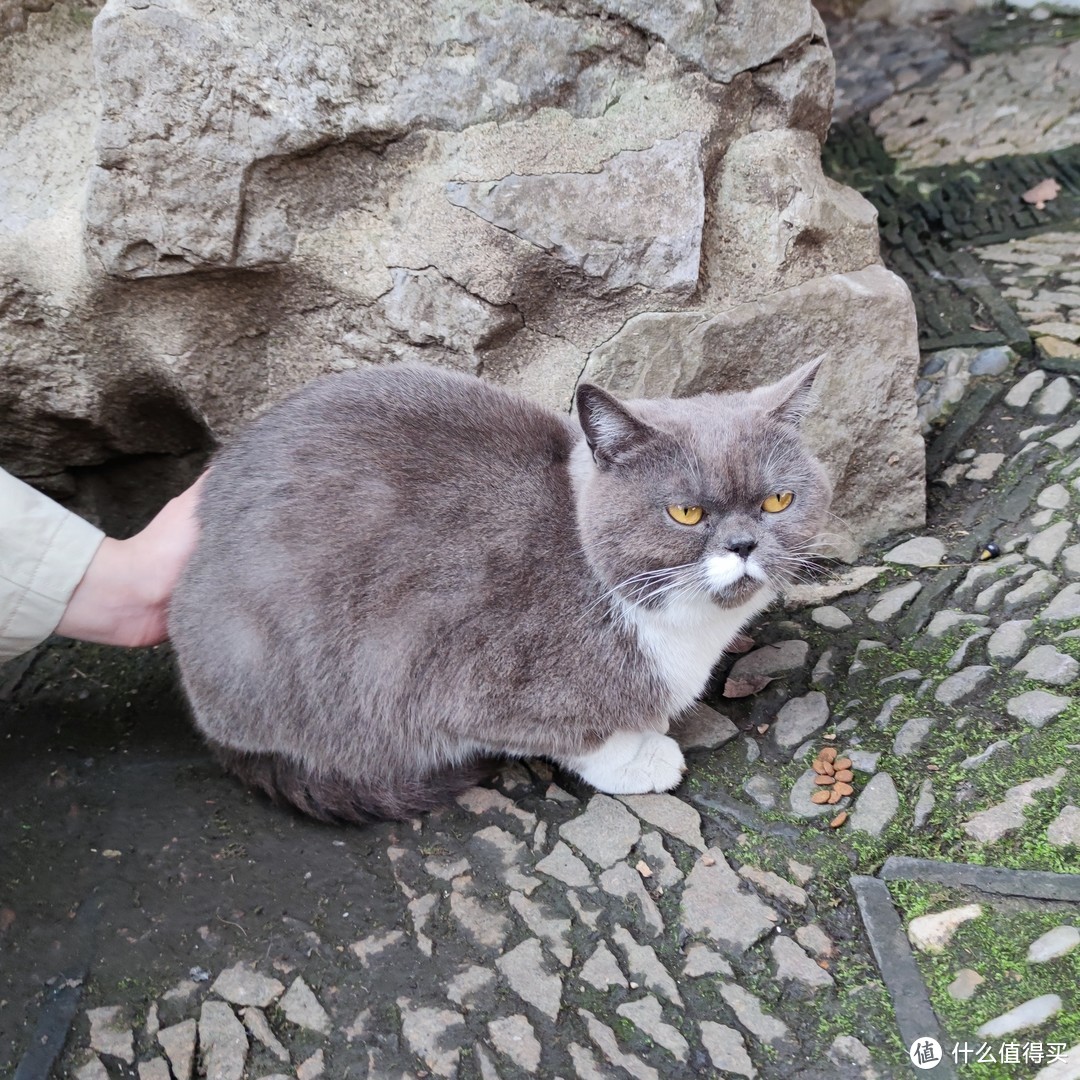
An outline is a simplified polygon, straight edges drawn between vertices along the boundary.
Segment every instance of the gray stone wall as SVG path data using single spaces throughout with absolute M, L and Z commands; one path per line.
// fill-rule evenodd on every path
M 818 155 L 832 108 L 833 66 L 820 19 L 806 0 L 734 0 L 726 5 L 602 0 L 554 4 L 538 0 L 384 0 L 370 4 L 109 0 L 101 9 L 69 0 L 28 16 L 23 2 L 0 33 L 0 463 L 59 492 L 78 495 L 84 468 L 135 455 L 177 455 L 204 450 L 276 399 L 321 373 L 404 358 L 471 371 L 564 410 L 582 373 L 622 393 L 681 393 L 754 386 L 823 353 L 822 406 L 811 431 L 837 482 L 841 551 L 923 519 L 923 450 L 914 408 L 915 325 L 907 289 L 879 264 L 874 210 L 859 195 L 822 177 Z

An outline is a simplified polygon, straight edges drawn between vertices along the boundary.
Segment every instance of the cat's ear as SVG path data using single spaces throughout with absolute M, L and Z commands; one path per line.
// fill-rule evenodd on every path
M 647 442 L 653 434 L 653 429 L 635 417 L 617 399 L 595 385 L 584 383 L 579 385 L 576 394 L 576 404 L 580 423 L 590 449 L 597 464 L 603 466 L 614 464 L 619 458 Z
M 825 359 L 824 354 L 798 368 L 775 384 L 753 390 L 751 396 L 757 406 L 782 421 L 799 426 L 814 404 L 813 383 Z

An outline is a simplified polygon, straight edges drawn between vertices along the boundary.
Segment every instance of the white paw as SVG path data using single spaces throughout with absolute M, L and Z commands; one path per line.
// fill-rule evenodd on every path
M 599 791 L 610 794 L 636 794 L 667 791 L 677 786 L 685 771 L 684 757 L 677 743 L 669 737 L 655 732 L 629 732 L 613 735 L 597 750 L 566 763 Z

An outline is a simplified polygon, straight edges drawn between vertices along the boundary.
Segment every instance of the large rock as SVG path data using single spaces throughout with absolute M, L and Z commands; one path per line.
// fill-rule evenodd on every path
M 828 358 L 815 383 L 820 405 L 805 421 L 809 438 L 831 472 L 835 487 L 834 500 L 852 533 L 831 538 L 845 555 L 873 537 L 915 526 L 924 516 L 924 459 L 910 395 L 917 354 L 911 349 L 916 320 L 906 285 L 881 266 L 871 266 L 853 273 L 830 275 L 721 311 L 647 312 L 632 318 L 615 337 L 592 352 L 582 377 L 628 397 L 650 397 L 748 389 L 761 382 L 765 370 L 783 374 L 817 355 Z
M 106 520 L 128 466 L 155 469 L 153 483 L 123 481 L 153 502 L 191 473 L 210 446 L 274 401 L 321 373 L 398 360 L 420 360 L 478 374 L 566 410 L 581 373 L 629 394 L 740 388 L 776 379 L 802 359 L 825 352 L 821 414 L 810 421 L 853 532 L 845 548 L 921 521 L 922 448 L 914 424 L 915 326 L 906 292 L 878 263 L 873 211 L 858 195 L 823 178 L 818 157 L 832 105 L 833 67 L 820 20 L 807 0 L 690 5 L 674 0 L 590 0 L 571 8 L 509 0 L 396 0 L 358 7 L 311 0 L 161 3 L 107 0 L 90 28 L 88 0 L 58 0 L 49 11 L 23 16 L 47 0 L 23 0 L 0 52 L 0 463 Z

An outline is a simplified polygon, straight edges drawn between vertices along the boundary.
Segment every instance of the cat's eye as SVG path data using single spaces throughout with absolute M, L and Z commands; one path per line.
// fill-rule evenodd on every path
M 789 491 L 772 494 L 761 503 L 761 508 L 768 513 L 778 513 L 788 508 L 794 499 L 794 493 Z
M 667 512 L 672 519 L 681 524 L 690 526 L 698 524 L 702 519 L 704 515 L 704 509 L 700 506 L 671 505 L 667 507 Z

